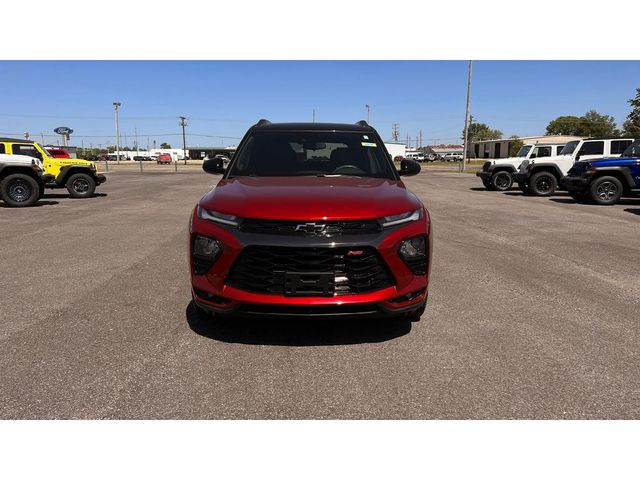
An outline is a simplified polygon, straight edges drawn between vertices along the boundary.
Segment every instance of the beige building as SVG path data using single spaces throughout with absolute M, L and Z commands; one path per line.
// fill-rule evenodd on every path
M 517 139 L 501 139 L 494 140 L 471 142 L 469 146 L 468 155 L 469 158 L 504 158 L 508 157 L 513 143 Z M 573 140 L 579 140 L 581 137 L 562 135 L 549 135 L 545 136 L 518 137 L 518 139 L 527 144 L 565 144 Z

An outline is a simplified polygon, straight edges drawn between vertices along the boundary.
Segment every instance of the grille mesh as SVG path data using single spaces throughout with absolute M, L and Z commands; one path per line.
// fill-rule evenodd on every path
M 251 292 L 269 294 L 285 294 L 285 273 L 328 273 L 333 275 L 333 294 L 340 295 L 363 293 L 379 290 L 394 284 L 394 279 L 386 265 L 374 248 L 370 247 L 305 248 L 260 246 L 248 246 L 242 251 L 231 270 L 226 280 L 229 286 Z

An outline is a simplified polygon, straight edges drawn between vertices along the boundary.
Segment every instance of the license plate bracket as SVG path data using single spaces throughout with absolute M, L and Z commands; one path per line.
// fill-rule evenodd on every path
M 284 294 L 287 296 L 333 296 L 335 292 L 335 276 L 333 273 L 319 272 L 284 272 Z

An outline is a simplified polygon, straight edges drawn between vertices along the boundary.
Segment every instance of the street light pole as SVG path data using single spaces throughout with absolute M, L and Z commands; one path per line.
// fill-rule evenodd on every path
M 115 111 L 116 138 L 116 155 L 117 163 L 119 166 L 120 160 L 120 152 L 119 129 L 119 107 L 121 106 L 121 102 L 113 102 L 113 104 Z
M 465 126 L 464 133 L 463 152 L 463 156 L 460 168 L 460 172 L 464 172 L 467 159 L 468 142 L 469 134 L 470 108 L 471 89 L 472 81 L 472 60 L 470 60 L 468 67 L 468 80 L 467 99 L 466 103 Z
M 365 106 L 367 110 L 367 123 L 370 124 L 370 107 L 371 109 L 370 105 L 366 104 L 368 105 L 365 105 Z

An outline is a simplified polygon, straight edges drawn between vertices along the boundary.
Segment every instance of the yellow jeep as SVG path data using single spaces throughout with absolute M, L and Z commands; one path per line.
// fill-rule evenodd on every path
M 93 196 L 96 186 L 106 181 L 106 176 L 97 173 L 95 163 L 86 160 L 70 158 L 54 158 L 38 142 L 7 138 L 0 138 L 0 153 L 24 155 L 41 159 L 43 164 L 45 184 L 47 188 L 62 188 L 66 187 L 71 197 L 80 198 Z

